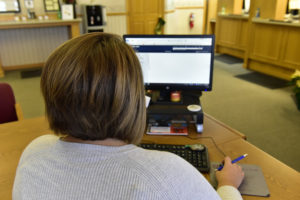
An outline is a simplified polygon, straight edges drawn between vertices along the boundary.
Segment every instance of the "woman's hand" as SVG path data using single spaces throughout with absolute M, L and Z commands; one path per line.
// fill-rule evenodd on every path
M 238 188 L 242 182 L 244 177 L 244 173 L 242 169 L 239 165 L 231 163 L 231 159 L 229 157 L 225 157 L 224 162 L 224 166 L 222 170 L 216 172 L 216 177 L 218 181 L 218 187 L 225 186 L 223 185 L 228 185 Z

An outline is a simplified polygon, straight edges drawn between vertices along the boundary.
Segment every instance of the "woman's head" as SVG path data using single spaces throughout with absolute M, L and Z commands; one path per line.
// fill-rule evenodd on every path
M 86 34 L 68 41 L 56 49 L 49 57 L 44 67 L 41 79 L 41 87 L 46 106 L 46 113 L 49 121 L 50 127 L 56 134 L 68 135 L 85 140 L 102 140 L 108 138 L 120 139 L 129 143 L 138 143 L 144 131 L 146 118 L 144 93 L 142 73 L 140 64 L 132 48 L 125 44 L 119 36 L 103 33 L 93 33 L 91 34 Z

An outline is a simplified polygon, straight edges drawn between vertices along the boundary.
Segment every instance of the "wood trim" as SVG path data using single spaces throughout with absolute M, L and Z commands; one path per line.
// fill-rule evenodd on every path
M 16 103 L 15 106 L 16 113 L 18 120 L 23 120 L 24 119 L 22 109 L 20 105 L 21 104 Z
M 238 131 L 230 127 L 222 122 L 217 120 L 217 119 L 206 113 L 205 114 L 205 118 L 208 118 L 218 124 L 232 132 L 237 135 L 241 137 L 242 139 L 247 140 L 247 139 L 246 135 L 245 135 Z
M 202 6 L 196 7 L 198 6 L 192 7 L 193 6 L 187 7 L 181 6 L 183 7 L 175 7 L 175 9 L 170 10 L 165 10 L 164 13 L 166 14 L 173 13 L 177 10 L 176 9 L 182 9 L 180 10 L 187 9 L 204 9 L 205 7 L 206 6 Z M 206 4 L 205 1 L 204 4 Z
M 248 20 L 249 18 L 249 16 L 247 15 L 231 14 L 219 14 L 217 15 L 221 18 L 227 18 L 241 20 Z
M 74 38 L 80 36 L 80 28 L 79 23 L 71 23 L 69 27 L 69 38 Z
M 17 15 L 14 14 L 1 14 L 0 17 L 0 21 L 14 21 L 14 17 Z M 21 16 L 19 15 L 18 15 L 16 16 Z
M 207 23 L 206 21 L 207 25 L 206 34 L 215 34 L 215 25 L 217 16 L 217 12 L 218 2 L 217 0 L 207 0 L 207 13 L 208 11 L 207 18 Z
M 130 31 L 130 14 L 131 16 L 130 11 L 130 0 L 126 0 L 126 8 L 127 12 L 126 19 L 126 26 L 127 34 L 130 33 L 131 29 Z
M 174 13 L 176 11 L 174 10 L 168 10 L 164 11 L 165 14 Z
M 37 63 L 35 64 L 27 64 L 23 65 L 9 66 L 3 66 L 3 70 L 6 71 L 10 71 L 24 69 L 36 68 L 40 68 L 44 66 L 44 63 Z
M 17 22 L 10 22 L 0 23 L 0 29 L 4 29 L 27 28 L 35 28 L 46 27 L 65 26 L 71 26 L 75 24 L 78 25 L 81 21 L 81 19 L 76 19 L 72 20 L 36 20 L 21 22 L 23 21 Z
M 290 81 L 291 77 L 295 70 L 284 67 L 274 65 L 267 62 L 262 62 L 256 59 L 254 60 L 250 58 L 248 60 L 248 66 L 245 68 L 249 69 L 263 73 L 267 75 L 272 76 L 286 80 Z
M 5 76 L 3 75 L 5 75 L 3 70 L 0 66 L 0 78 L 3 77 Z
M 160 16 L 163 20 L 164 18 L 165 20 L 165 12 L 164 14 L 165 6 L 165 0 L 160 0 L 160 8 L 159 6 L 160 10 L 159 8 Z M 162 34 L 166 33 L 165 32 L 165 26 L 163 26 L 162 29 Z
M 220 41 L 217 43 L 217 46 L 224 47 L 232 49 L 241 51 L 245 51 L 245 48 L 240 47 L 236 46 L 232 46 L 235 44 L 222 43 L 224 42 Z
M 107 16 L 126 16 L 129 14 L 126 12 L 115 12 L 117 13 L 111 12 L 113 13 L 107 13 Z
M 281 61 L 273 60 L 266 59 L 265 57 L 261 57 L 251 54 L 250 54 L 248 58 L 249 59 L 253 60 L 254 61 L 262 62 L 274 65 L 275 66 L 279 66 L 289 69 L 295 70 L 296 68 L 294 63 L 289 63 L 294 66 L 290 66 L 285 63 Z M 300 64 L 298 63 L 297 63 L 298 65 Z
M 205 34 L 207 32 L 207 28 L 208 24 L 207 25 L 208 12 L 207 1 L 205 0 L 203 0 L 203 11 L 204 9 L 203 13 L 202 28 L 202 34 Z
M 25 15 L 20 13 L 18 14 L 0 14 L 0 22 L 3 21 L 15 21 L 15 19 L 13 18 L 18 17 L 22 18 L 21 17 L 23 16 L 28 17 Z M 47 12 L 49 13 L 45 13 L 43 14 L 37 15 L 37 17 L 40 16 L 48 16 L 48 19 L 51 20 L 58 20 L 57 13 L 58 12 L 50 12 L 52 13 Z M 29 19 L 28 20 L 29 22 Z
M 237 49 L 224 46 L 216 45 L 216 48 L 218 53 L 222 53 L 234 56 L 234 57 L 238 57 L 239 58 L 244 59 L 245 54 L 245 50 L 241 50 Z
M 282 21 L 273 21 L 269 19 L 256 18 L 252 18 L 251 20 L 253 24 L 257 25 L 258 24 L 266 25 L 281 26 L 286 26 L 300 28 L 300 23 L 289 23 Z
M 0 78 L 3 77 L 4 77 L 4 71 L 2 67 L 1 57 L 0 59 Z
M 177 9 L 203 9 L 206 7 L 204 6 L 178 6 L 180 7 L 175 7 L 175 11 Z

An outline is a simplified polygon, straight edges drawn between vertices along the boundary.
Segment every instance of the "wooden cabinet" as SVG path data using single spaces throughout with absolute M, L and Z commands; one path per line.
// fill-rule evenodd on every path
M 252 29 L 249 40 L 248 54 L 245 59 L 246 63 L 245 67 L 250 69 L 274 76 L 283 79 L 290 80 L 291 74 L 294 73 L 295 69 L 300 69 L 300 57 L 298 51 L 300 44 L 300 24 L 287 23 L 279 22 L 270 22 L 269 20 L 265 19 L 254 18 L 252 21 Z
M 240 15 L 218 15 L 217 21 L 216 40 L 216 51 L 219 53 L 223 53 L 231 55 L 236 57 L 243 58 L 244 58 L 247 45 L 248 23 L 248 16 Z
M 248 22 L 248 15 L 243 15 L 242 10 L 243 0 L 219 0 L 218 3 L 216 26 L 216 52 L 221 53 L 228 54 L 240 58 L 244 58 L 247 46 Z
M 244 59 L 244 67 L 253 70 L 283 79 L 289 80 L 295 69 L 300 69 L 300 57 L 297 49 L 300 47 L 300 23 L 289 23 L 283 22 L 288 1 L 286 0 L 251 0 L 249 16 L 238 14 L 241 9 L 239 0 L 220 0 L 218 3 L 218 12 L 219 12 L 216 23 L 216 51 L 219 53 L 223 53 Z M 256 13 L 259 9 L 260 17 L 256 17 Z M 227 13 L 223 14 L 224 8 Z
M 294 73 L 295 69 L 300 69 L 300 57 L 298 51 L 300 44 L 300 23 L 287 23 L 282 21 L 286 12 L 287 0 L 268 0 L 264 1 L 256 0 L 251 0 L 251 7 L 249 25 L 250 28 L 249 33 L 249 39 L 247 51 L 244 60 L 244 67 L 253 70 L 283 79 L 290 80 L 291 75 Z M 260 17 L 256 19 L 255 14 L 257 9 L 260 9 Z

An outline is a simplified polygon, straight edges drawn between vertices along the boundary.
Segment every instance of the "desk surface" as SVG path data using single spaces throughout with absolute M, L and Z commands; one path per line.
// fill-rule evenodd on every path
M 62 20 L 41 20 L 33 19 L 35 20 L 17 21 L 4 21 L 0 22 L 0 29 L 20 28 L 41 27 L 60 26 L 71 25 L 74 23 L 77 24 L 81 22 L 83 20 L 80 18 L 76 18 L 78 19 Z
M 249 143 L 243 139 L 244 135 L 219 122 L 213 118 L 205 114 L 204 123 L 204 132 L 198 135 L 194 132 L 189 135 L 189 137 L 183 136 L 154 136 L 144 135 L 143 142 L 171 143 L 174 144 L 187 144 L 200 143 L 204 144 L 208 147 L 210 159 L 212 161 L 221 161 L 223 156 L 213 143 L 212 138 L 221 150 L 231 157 L 236 157 L 244 153 L 248 153 L 249 155 L 247 159 L 243 159 L 240 163 L 256 164 L 262 167 L 271 195 L 268 199 L 273 200 L 278 199 L 300 199 L 299 184 L 300 186 L 300 176 L 298 172 L 282 163 Z M 0 125 L 0 193 L 1 199 L 11 199 L 11 194 L 15 173 L 19 158 L 23 150 L 31 140 L 41 135 L 52 133 L 49 129 L 47 122 L 43 116 L 38 118 L 30 119 Z M 251 199 L 263 199 L 263 197 L 243 196 L 244 200 Z

